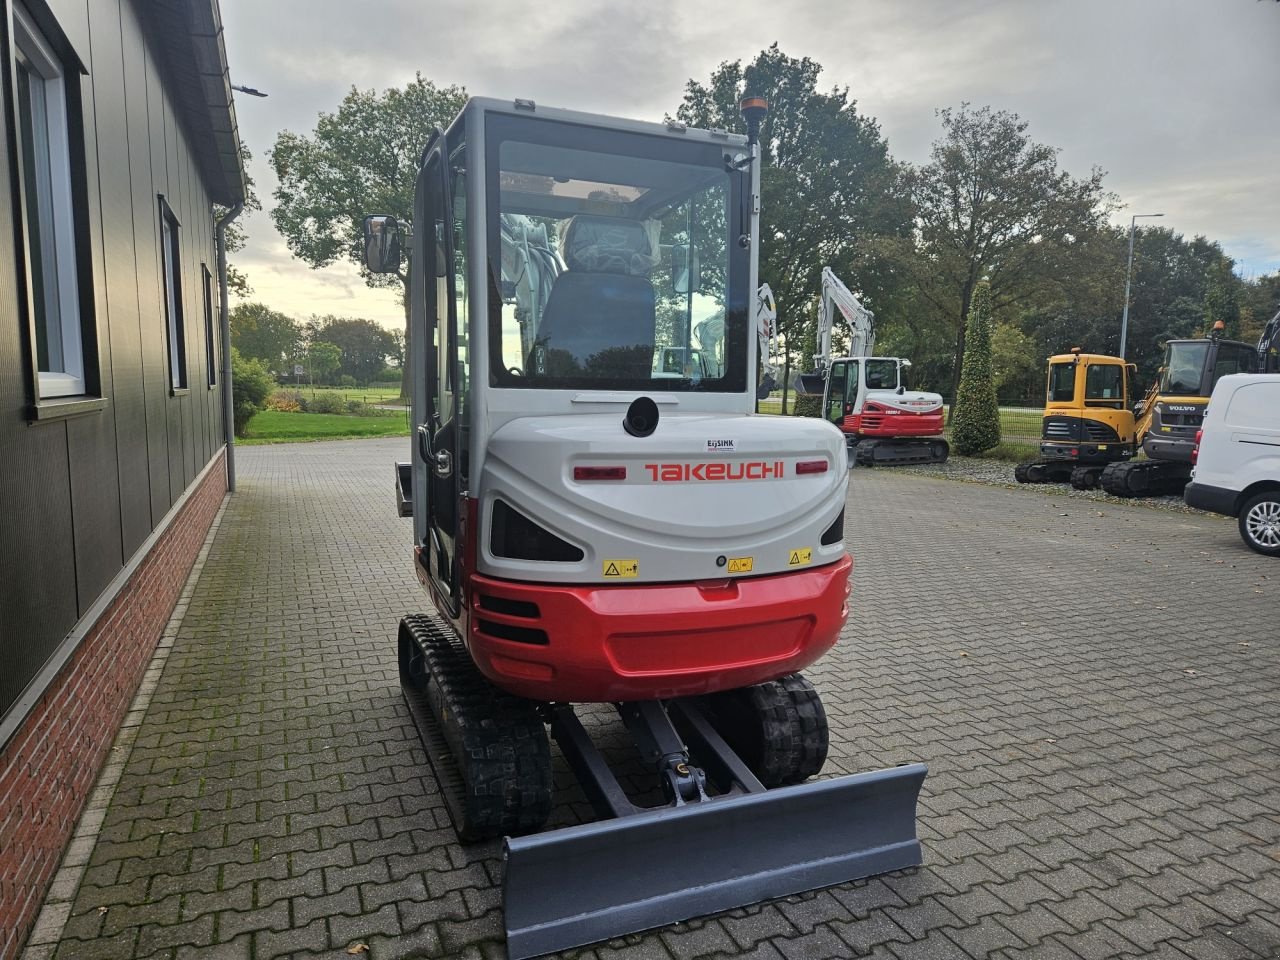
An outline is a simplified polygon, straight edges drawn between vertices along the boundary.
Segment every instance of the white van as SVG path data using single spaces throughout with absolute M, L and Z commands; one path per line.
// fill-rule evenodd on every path
M 1184 500 L 1191 507 L 1237 517 L 1242 538 L 1250 548 L 1269 556 L 1280 556 L 1280 374 L 1237 374 L 1222 377 L 1215 386 L 1197 440 L 1192 481 L 1185 487 Z

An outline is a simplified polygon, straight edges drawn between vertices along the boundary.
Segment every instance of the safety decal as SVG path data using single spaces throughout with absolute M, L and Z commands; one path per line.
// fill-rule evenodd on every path
M 732 439 L 708 439 L 706 442 L 706 450 L 709 453 L 724 452 L 734 452 L 736 449 L 736 440 Z
M 812 557 L 812 548 L 804 548 L 802 549 L 792 550 L 789 555 L 788 566 L 801 566 L 810 564 Z
M 639 559 L 607 559 L 602 562 L 603 576 L 607 578 L 638 578 L 639 566 Z
M 753 567 L 753 557 L 740 557 L 736 558 L 729 558 L 727 567 L 728 573 L 747 573 L 752 571 Z

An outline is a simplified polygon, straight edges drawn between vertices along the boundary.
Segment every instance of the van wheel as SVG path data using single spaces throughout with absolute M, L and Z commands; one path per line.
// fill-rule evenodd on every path
M 1270 490 L 1261 493 L 1248 500 L 1241 509 L 1238 522 L 1242 539 L 1251 549 L 1268 556 L 1280 556 L 1280 491 Z

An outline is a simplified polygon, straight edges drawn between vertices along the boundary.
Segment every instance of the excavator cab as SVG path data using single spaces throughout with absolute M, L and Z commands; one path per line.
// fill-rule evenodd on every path
M 749 314 L 757 283 L 760 100 L 743 104 L 749 137 L 551 109 L 525 101 L 471 100 L 448 130 L 430 135 L 418 172 L 412 237 L 386 216 L 366 220 L 366 266 L 375 273 L 408 269 L 413 439 L 410 462 L 396 466 L 400 512 L 413 518 L 413 566 L 436 611 L 403 618 L 397 643 L 402 688 L 462 841 L 505 838 L 504 900 L 510 958 L 546 953 L 697 915 L 920 863 L 913 810 L 926 770 L 918 764 L 807 783 L 825 762 L 829 731 L 818 693 L 800 673 L 836 644 L 848 616 L 850 567 L 843 527 L 848 481 L 842 433 L 823 420 L 756 416 L 756 335 Z M 551 737 L 600 820 L 541 833 L 553 804 Z M 589 735 L 611 707 L 635 746 L 633 767 L 619 778 Z M 598 704 L 589 726 L 579 721 L 574 704 Z

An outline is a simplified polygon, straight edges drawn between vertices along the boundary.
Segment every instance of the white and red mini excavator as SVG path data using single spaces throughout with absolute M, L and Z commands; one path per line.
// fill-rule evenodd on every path
M 398 661 L 404 690 L 462 841 L 505 837 L 505 914 L 510 957 L 526 957 L 921 862 L 914 807 L 926 771 L 920 764 L 814 781 L 826 758 L 829 729 L 817 690 L 799 674 L 834 646 L 848 615 L 850 558 L 845 549 L 846 455 L 840 431 L 824 420 L 756 416 L 759 126 L 766 105 L 753 97 L 743 101 L 749 136 L 608 118 L 523 102 L 472 99 L 447 130 L 430 133 L 418 169 L 412 236 L 389 216 L 365 220 L 365 264 L 376 273 L 406 269 L 411 283 L 412 459 L 395 470 L 400 512 L 413 517 L 413 565 L 436 610 L 401 621 Z M 543 832 L 552 807 L 552 738 L 600 819 Z M 574 709 L 581 704 L 612 704 L 634 748 L 628 775 L 617 776 Z
M 796 375 L 796 392 L 822 397 L 823 416 L 844 432 L 858 464 L 881 465 L 946 462 L 950 446 L 941 436 L 944 429 L 943 398 L 938 394 L 907 390 L 907 373 L 912 363 L 903 358 L 874 356 L 875 339 L 874 316 L 828 266 L 823 268 L 814 372 Z M 843 318 L 851 336 L 848 355 L 832 358 L 832 337 L 836 313 Z

